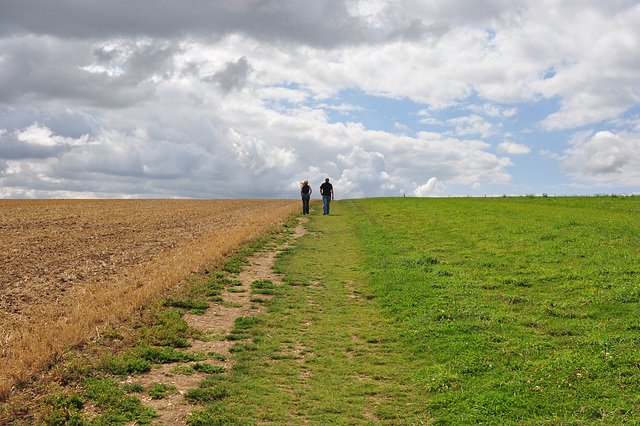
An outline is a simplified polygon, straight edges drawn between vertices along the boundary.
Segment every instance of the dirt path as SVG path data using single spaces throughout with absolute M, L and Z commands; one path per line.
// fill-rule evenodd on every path
M 234 327 L 236 318 L 256 315 L 267 311 L 264 306 L 250 302 L 250 286 L 254 281 L 262 279 L 270 280 L 277 285 L 283 284 L 273 270 L 276 255 L 289 246 L 288 242 L 279 246 L 272 245 L 256 253 L 248 259 L 249 264 L 243 267 L 243 271 L 233 278 L 242 281 L 242 285 L 233 288 L 245 290 L 245 292 L 227 292 L 223 295 L 225 304 L 212 304 L 204 315 L 186 314 L 184 318 L 190 326 L 199 329 L 212 336 L 227 335 Z M 171 370 L 180 365 L 188 366 L 190 363 L 174 363 L 162 365 L 145 374 L 129 377 L 127 383 L 141 384 L 146 388 L 156 384 L 164 384 L 176 387 L 177 392 L 162 399 L 154 400 L 146 394 L 141 398 L 144 405 L 154 407 L 160 416 L 152 424 L 179 425 L 186 425 L 185 418 L 190 412 L 201 408 L 186 401 L 183 395 L 188 391 L 198 387 L 198 383 L 206 377 L 206 373 L 198 372 L 188 375 L 171 373 Z M 231 369 L 233 365 L 229 349 L 235 342 L 224 340 L 214 340 L 208 341 L 192 340 L 190 351 L 205 353 L 215 352 L 227 356 L 225 361 L 206 360 L 202 362 Z M 309 220 L 305 218 L 299 218 L 299 224 L 292 235 L 292 239 L 296 239 L 305 234 L 304 224 Z M 271 296 L 260 295 L 263 300 Z

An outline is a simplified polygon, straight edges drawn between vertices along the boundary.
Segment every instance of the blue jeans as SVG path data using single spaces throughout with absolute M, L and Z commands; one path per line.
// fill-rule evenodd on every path
M 323 214 L 329 214 L 330 204 L 331 200 L 331 196 L 322 196 L 323 202 Z
M 303 215 L 309 214 L 309 210 L 310 194 L 302 194 L 301 197 L 302 197 L 303 211 Z

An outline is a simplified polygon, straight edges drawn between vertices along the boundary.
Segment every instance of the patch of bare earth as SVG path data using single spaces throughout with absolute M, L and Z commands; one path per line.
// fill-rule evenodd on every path
M 257 280 L 269 280 L 277 285 L 283 284 L 273 269 L 276 255 L 289 246 L 289 242 L 279 246 L 270 246 L 248 258 L 248 265 L 243 266 L 243 271 L 233 278 L 242 282 L 241 286 L 232 287 L 245 292 L 226 292 L 223 296 L 225 304 L 212 304 L 204 315 L 185 314 L 185 318 L 190 326 L 202 330 L 206 336 L 217 336 L 229 334 L 234 327 L 236 318 L 252 316 L 267 311 L 263 306 L 251 302 L 251 284 Z M 190 363 L 175 363 L 163 365 L 145 374 L 129 377 L 126 382 L 140 384 L 147 388 L 155 384 L 164 384 L 176 387 L 177 392 L 162 399 L 154 400 L 146 394 L 141 398 L 144 405 L 154 407 L 160 416 L 152 424 L 177 425 L 186 425 L 186 419 L 190 412 L 203 408 L 187 402 L 184 397 L 185 392 L 198 387 L 198 383 L 206 377 L 206 373 L 198 372 L 188 375 L 171 372 L 175 367 L 181 365 L 188 366 Z M 214 352 L 227 356 L 225 361 L 208 360 L 201 362 L 224 367 L 230 370 L 234 364 L 229 349 L 236 342 L 214 339 L 208 341 L 192 340 L 189 350 L 206 354 Z M 297 238 L 305 234 L 303 223 L 307 222 L 308 218 L 299 218 L 299 224 L 294 230 L 292 238 Z M 272 296 L 260 295 L 263 300 Z

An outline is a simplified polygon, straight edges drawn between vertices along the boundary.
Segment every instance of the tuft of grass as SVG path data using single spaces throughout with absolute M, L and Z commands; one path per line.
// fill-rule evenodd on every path
M 265 279 L 258 279 L 260 280 L 256 280 L 251 283 L 251 288 L 258 289 L 272 289 L 276 288 L 276 286 L 271 280 Z
M 192 367 L 195 371 L 202 372 L 208 374 L 218 374 L 227 372 L 227 369 L 225 367 L 212 365 L 211 364 L 201 363 L 196 363 L 192 365 Z
M 114 380 L 110 379 L 92 379 L 85 380 L 84 385 L 86 389 L 83 395 L 92 402 L 99 411 L 99 415 L 90 422 L 94 425 L 111 425 L 124 424 L 128 422 L 134 422 L 138 424 L 148 424 L 158 416 L 153 408 L 145 407 L 137 397 L 131 395 L 127 395 L 120 385 Z
M 208 309 L 209 305 L 205 300 L 192 298 L 185 299 L 167 299 L 164 304 L 165 306 L 170 307 L 188 309 L 200 309 L 204 310 Z
M 187 322 L 183 319 L 184 311 L 178 308 L 171 308 L 156 312 L 154 323 L 151 327 L 144 327 L 139 331 L 139 335 L 142 340 L 152 345 L 185 348 L 191 346 L 187 339 L 190 338 L 201 338 L 202 332 L 192 327 L 188 326 Z
M 170 395 L 171 394 L 178 393 L 176 386 L 164 384 L 158 383 L 160 384 L 155 384 L 150 387 L 147 391 L 151 398 L 155 400 L 162 399 Z
M 134 383 L 126 383 L 122 385 L 122 389 L 123 389 L 125 393 L 140 393 L 144 392 L 144 388 L 145 387 L 140 384 Z
M 73 394 L 66 396 L 60 393 L 57 393 L 47 398 L 46 404 L 47 404 L 49 413 L 46 416 L 44 420 L 46 425 L 83 425 L 88 424 L 87 417 L 82 411 L 86 402 L 84 398 L 77 394 Z
M 189 391 L 185 394 L 185 399 L 190 402 L 198 404 L 203 404 L 221 400 L 227 398 L 229 395 L 229 391 L 226 386 L 222 385 L 218 385 L 220 386 L 193 389 Z
M 235 319 L 234 324 L 234 331 L 243 330 L 247 330 L 251 328 L 261 322 L 261 318 L 256 316 L 252 316 L 250 317 L 239 317 Z
M 244 256 L 240 254 L 235 254 L 232 258 L 225 261 L 222 265 L 221 269 L 229 273 L 236 274 L 242 272 L 242 267 L 248 264 L 247 260 Z
M 120 356 L 113 355 L 108 353 L 103 355 L 101 360 L 97 367 L 97 369 L 113 375 L 119 375 L 138 374 L 150 371 L 151 369 L 151 362 L 135 354 L 127 354 Z
M 191 375 L 197 372 L 202 372 L 208 374 L 218 374 L 227 372 L 227 369 L 225 367 L 219 366 L 203 363 L 195 363 L 188 365 L 180 365 L 173 368 L 172 372 L 176 374 Z
M 220 361 L 226 361 L 227 359 L 226 355 L 215 352 L 210 352 L 207 354 L 210 359 Z

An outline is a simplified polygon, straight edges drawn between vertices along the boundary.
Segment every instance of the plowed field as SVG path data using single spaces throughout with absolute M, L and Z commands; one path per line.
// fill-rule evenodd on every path
M 0 356 L 5 359 L 14 357 L 18 340 L 24 341 L 26 337 L 36 338 L 34 330 L 42 328 L 38 321 L 46 323 L 79 322 L 78 313 L 100 307 L 113 314 L 109 304 L 134 306 L 144 302 L 145 297 L 170 287 L 194 270 L 216 261 L 241 244 L 255 237 L 266 228 L 276 224 L 298 207 L 298 202 L 290 200 L 0 200 Z M 108 291 L 108 301 L 99 295 Z M 27 349 L 23 341 L 20 346 Z

